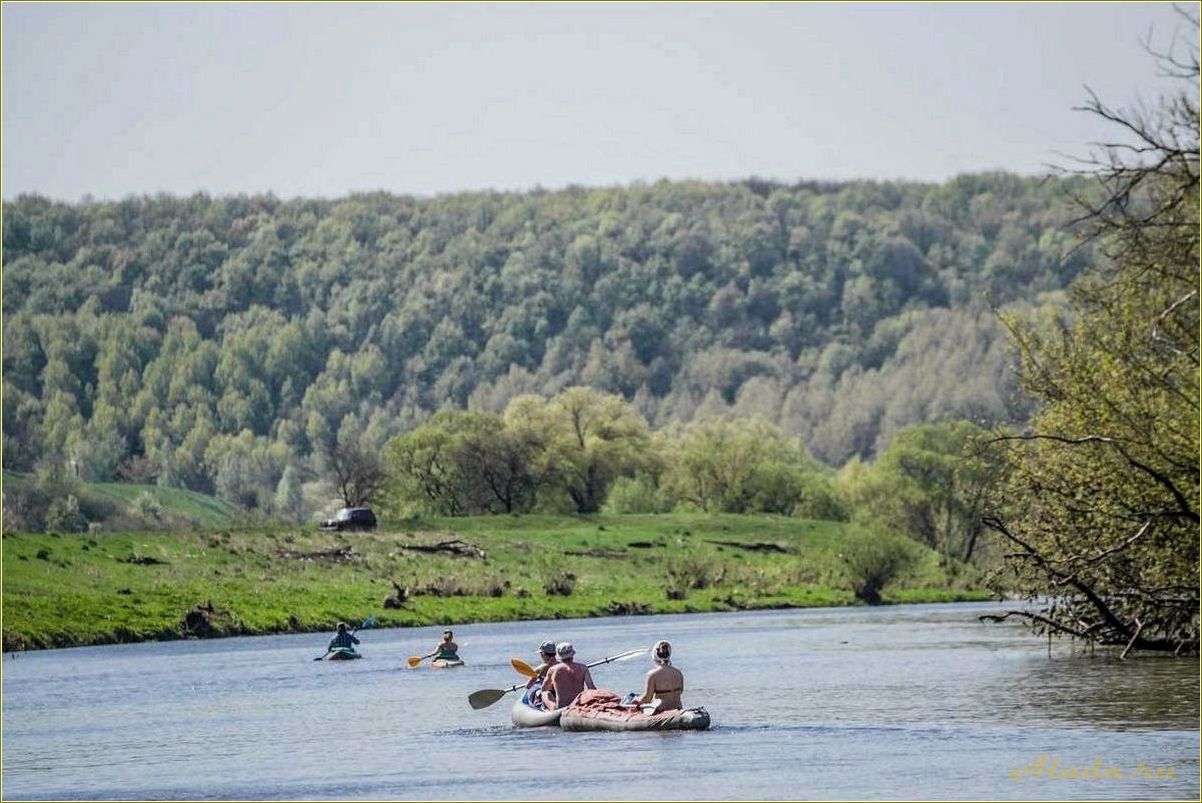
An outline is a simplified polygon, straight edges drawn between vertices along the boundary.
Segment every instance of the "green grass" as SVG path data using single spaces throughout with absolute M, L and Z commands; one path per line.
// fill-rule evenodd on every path
M 163 508 L 164 513 L 198 521 L 203 527 L 216 528 L 227 526 L 238 513 L 238 509 L 229 503 L 214 497 L 188 490 L 147 485 L 137 485 L 121 483 L 96 483 L 85 485 L 94 494 L 118 503 L 128 505 L 143 492 L 149 492 Z
M 151 494 L 161 506 L 165 515 L 178 520 L 194 522 L 205 528 L 219 528 L 229 526 L 238 516 L 238 508 L 228 502 L 194 491 L 148 485 L 121 483 L 80 483 L 80 492 L 108 501 L 122 507 L 127 507 L 144 492 Z M 19 486 L 30 480 L 27 475 L 3 471 L 3 485 Z
M 374 614 L 382 627 L 542 618 L 599 616 L 631 611 L 661 613 L 854 604 L 838 556 L 843 524 L 774 517 L 673 514 L 669 515 L 580 517 L 549 515 L 418 520 L 391 523 L 375 533 L 342 535 L 305 528 L 79 535 L 5 534 L 3 542 L 3 640 L 5 649 L 180 638 L 183 615 L 199 602 L 213 604 L 215 635 L 328 630 L 338 620 L 355 622 Z M 885 600 L 911 602 L 985 598 L 983 591 L 944 575 L 931 551 L 886 593 Z M 487 552 L 484 560 L 405 550 L 403 546 L 455 537 L 474 543 Z M 382 602 L 392 591 L 391 581 L 413 589 L 435 584 L 448 596 L 413 595 L 402 609 L 385 609 Z M 569 596 L 549 594 L 546 587 L 569 573 L 575 578 Z M 773 543 L 785 552 L 753 551 L 711 542 Z M 296 557 L 300 553 L 348 548 L 350 558 Z M 682 592 L 682 598 L 668 599 L 671 586 Z M 135 564 L 133 557 L 161 562 Z

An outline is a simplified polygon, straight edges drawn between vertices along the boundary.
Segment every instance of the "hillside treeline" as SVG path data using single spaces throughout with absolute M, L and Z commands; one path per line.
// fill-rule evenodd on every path
M 722 416 L 762 419 L 804 443 L 809 456 L 832 467 L 877 454 L 903 426 L 949 417 L 988 423 L 1023 420 L 1028 412 L 1009 370 L 1009 340 L 987 306 L 1027 305 L 1064 288 L 1092 259 L 1063 227 L 1072 212 L 1064 182 L 992 174 L 964 176 L 941 185 L 886 183 L 805 184 L 665 182 L 621 188 L 450 195 L 424 199 L 378 194 L 335 200 L 280 200 L 273 197 L 162 197 L 68 204 L 26 196 L 4 204 L 3 297 L 4 467 L 17 472 L 62 465 L 84 480 L 124 479 L 211 492 L 249 507 L 269 508 L 288 468 L 295 483 L 322 475 L 320 455 L 349 442 L 377 449 L 445 407 L 500 414 L 517 398 L 530 393 L 550 398 L 578 384 L 618 395 L 655 428 Z

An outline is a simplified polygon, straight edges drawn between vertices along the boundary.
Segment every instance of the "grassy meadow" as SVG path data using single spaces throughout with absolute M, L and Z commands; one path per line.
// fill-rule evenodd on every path
M 388 523 L 375 533 L 324 533 L 311 526 L 272 529 L 80 534 L 5 534 L 3 542 L 3 643 L 6 650 L 175 638 L 327 630 L 339 619 L 354 623 L 374 614 L 382 627 L 525 619 L 853 604 L 838 553 L 843 524 L 776 517 L 670 514 L 584 517 L 545 515 L 415 520 Z M 949 578 L 930 551 L 884 594 L 890 603 L 983 598 L 968 576 Z M 485 558 L 421 550 L 455 538 L 483 550 Z M 397 586 L 407 591 L 398 601 Z
M 177 523 L 206 528 L 228 527 L 240 518 L 241 514 L 236 506 L 222 499 L 191 490 L 154 485 L 116 482 L 79 482 L 78 494 L 82 502 L 110 506 L 113 515 L 128 513 L 138 497 L 147 494 L 157 502 L 164 514 Z M 18 488 L 31 481 L 30 474 L 6 471 L 2 474 L 4 486 Z

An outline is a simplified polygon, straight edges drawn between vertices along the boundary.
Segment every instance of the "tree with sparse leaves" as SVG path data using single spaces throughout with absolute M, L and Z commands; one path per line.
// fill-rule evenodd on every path
M 377 453 L 357 443 L 340 443 L 334 445 L 325 452 L 324 461 L 340 499 L 345 507 L 360 507 L 370 505 L 379 498 L 388 484 L 389 478 L 384 466 Z
M 1021 617 L 1037 631 L 1132 649 L 1180 653 L 1196 653 L 1199 642 L 1199 154 L 1198 55 L 1191 44 L 1191 55 L 1183 60 L 1171 50 L 1158 56 L 1167 74 L 1186 81 L 1181 89 L 1150 109 L 1115 111 L 1093 96 L 1086 109 L 1118 126 L 1126 137 L 1105 146 L 1084 168 L 1096 179 L 1098 192 L 1088 197 L 1084 218 L 1109 261 L 1073 287 L 1071 316 L 1039 326 L 1010 321 L 1023 357 L 1023 382 L 1040 404 L 1029 433 L 1000 435 L 996 443 L 1005 453 L 1007 477 L 1000 487 L 998 509 L 985 520 L 1008 548 L 1007 567 L 997 579 L 999 586 L 1024 592 L 1033 607 L 992 618 Z M 1199 22 L 1190 19 L 1195 39 Z

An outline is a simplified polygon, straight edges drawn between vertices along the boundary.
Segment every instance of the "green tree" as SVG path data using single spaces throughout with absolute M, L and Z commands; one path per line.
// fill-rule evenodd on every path
M 912 566 L 916 559 L 915 544 L 905 537 L 891 533 L 883 533 L 854 526 L 846 532 L 840 548 L 840 553 L 851 588 L 856 598 L 869 605 L 876 605 L 882 602 L 881 592 Z
M 456 436 L 452 428 L 443 423 L 448 411 L 437 415 L 428 423 L 394 438 L 385 446 L 383 460 L 390 478 L 387 497 L 389 506 L 403 513 L 427 513 L 452 516 L 465 514 L 468 508 L 463 479 L 456 453 Z
M 345 507 L 357 507 L 369 505 L 381 498 L 389 482 L 389 476 L 379 455 L 375 450 L 355 440 L 339 443 L 327 450 L 323 456 L 323 463 L 340 498 Z
M 971 562 L 976 554 L 982 532 L 988 494 L 1001 468 L 996 455 L 985 449 L 986 432 L 970 422 L 961 421 L 917 426 L 899 431 L 888 448 L 850 490 L 856 518 L 882 529 L 896 530 L 936 550 L 945 559 Z
M 100 482 L 112 480 L 118 466 L 127 453 L 127 443 L 117 427 L 117 417 L 113 411 L 106 408 L 98 412 L 83 428 L 68 437 L 67 448 L 68 457 L 80 477 L 88 481 Z
M 536 463 L 536 470 L 568 495 L 576 513 L 593 513 L 599 510 L 613 481 L 620 476 L 633 476 L 656 459 L 647 451 L 650 435 L 648 426 L 629 404 L 616 396 L 581 387 L 572 387 L 547 402 L 535 397 L 521 397 L 512 401 L 505 413 L 506 426 L 520 439 L 543 444 L 541 454 Z
M 293 523 L 300 523 L 305 520 L 307 513 L 299 472 L 294 465 L 288 465 L 285 469 L 276 488 L 273 504 L 273 510 L 278 517 L 285 521 Z
M 1161 65 L 1187 81 L 1185 87 L 1150 111 L 1118 112 L 1092 97 L 1088 109 L 1120 126 L 1135 143 L 1111 148 L 1087 166 L 1097 180 L 1102 194 L 1085 198 L 1090 233 L 1101 243 L 1111 261 L 1073 287 L 1071 311 L 1052 332 L 1011 320 L 1023 357 L 1023 383 L 1040 403 L 1029 434 L 1002 437 L 1008 469 L 996 512 L 987 522 L 1008 544 L 1010 571 L 1006 584 L 1026 594 L 1038 609 L 1012 612 L 1042 631 L 1148 651 L 1193 652 L 1198 650 L 1199 468 L 1199 183 L 1198 57 L 1196 49 L 1186 61 L 1164 55 Z
M 798 445 L 785 439 L 778 428 L 761 420 L 738 420 L 710 419 L 696 422 L 685 430 L 672 457 L 667 483 L 674 496 L 682 502 L 705 511 L 738 513 L 765 512 L 789 515 L 801 500 L 806 472 L 812 467 Z

